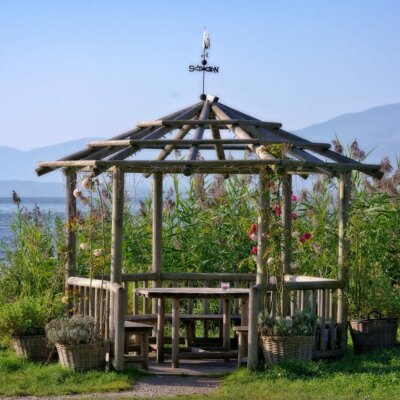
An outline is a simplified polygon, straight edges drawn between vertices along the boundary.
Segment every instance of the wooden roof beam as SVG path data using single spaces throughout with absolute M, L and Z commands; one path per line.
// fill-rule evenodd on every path
M 189 120 L 162 120 L 142 122 L 138 123 L 136 127 L 141 128 L 158 127 L 165 126 L 171 126 L 175 127 L 183 125 L 188 125 L 209 127 L 214 126 L 237 125 L 247 125 L 259 127 L 267 127 L 271 129 L 276 129 L 282 127 L 282 123 L 270 122 L 266 122 L 257 120 L 227 119 L 214 120 L 205 118 L 204 120 L 200 120 L 195 121 Z
M 205 171 L 209 170 L 216 171 L 215 173 L 221 173 L 221 171 L 229 171 L 230 168 L 238 170 L 250 170 L 259 171 L 261 168 L 275 165 L 288 171 L 303 173 L 309 170 L 313 170 L 317 167 L 331 169 L 341 172 L 356 170 L 374 171 L 378 166 L 374 164 L 351 165 L 347 163 L 323 162 L 316 163 L 305 161 L 292 160 L 288 159 L 283 160 L 277 159 L 259 159 L 257 160 L 157 160 L 153 161 L 141 160 L 116 160 L 112 161 L 102 160 L 78 160 L 60 161 L 42 162 L 38 164 L 42 167 L 55 168 L 83 168 L 87 167 L 108 169 L 114 166 L 122 168 L 124 170 L 133 172 L 152 172 L 153 170 L 168 172 L 174 170 L 182 170 L 188 167 L 193 169 L 200 168 Z
M 210 111 L 210 103 L 207 101 L 205 101 L 201 112 L 198 120 L 196 121 L 191 121 L 194 122 L 202 122 L 208 118 Z M 197 159 L 198 151 L 198 145 L 194 144 L 193 144 L 190 149 L 187 158 L 189 160 L 195 160 Z M 193 138 L 195 140 L 201 140 L 203 136 L 204 132 L 204 125 L 199 125 L 196 129 L 194 133 Z
M 174 137 L 174 139 L 169 141 L 170 142 L 169 144 L 165 143 L 166 144 L 165 146 L 158 155 L 156 160 L 165 160 L 171 152 L 175 149 L 177 144 L 182 142 L 182 140 L 192 128 L 192 126 L 190 125 L 186 125 L 181 128 L 181 129 Z M 152 174 L 150 173 L 146 173 L 143 175 L 147 178 Z M 155 141 L 159 144 L 160 144 L 160 141 Z
M 79 151 L 66 156 L 60 159 L 60 161 L 87 159 L 92 157 L 97 158 L 95 157 L 101 158 L 113 151 L 117 151 L 119 149 L 111 149 L 113 148 L 107 150 L 103 149 L 99 150 L 89 147 Z M 111 140 L 118 140 L 125 139 L 128 137 L 134 137 L 144 130 L 140 128 L 136 128 L 113 137 Z M 183 109 L 173 113 L 166 116 L 161 117 L 160 119 L 171 119 L 176 117 L 195 106 L 200 106 L 203 102 L 199 102 L 194 105 Z M 36 170 L 37 175 L 40 176 L 53 171 L 53 169 L 44 169 L 39 167 Z
M 383 174 L 380 170 L 380 166 L 376 164 L 376 169 L 366 169 L 365 171 L 360 167 L 365 164 L 359 162 L 328 149 L 323 149 L 313 148 L 312 151 L 319 154 L 327 157 L 339 163 L 348 163 L 358 167 L 353 170 L 358 170 L 378 179 L 382 178 Z M 304 143 L 304 148 L 311 142 L 296 135 L 279 128 L 277 128 L 274 133 L 279 137 L 285 138 L 289 140 L 298 141 Z M 234 111 L 244 119 L 254 119 L 254 118 L 244 113 L 234 110 L 227 106 L 220 103 L 218 104 L 225 109 Z

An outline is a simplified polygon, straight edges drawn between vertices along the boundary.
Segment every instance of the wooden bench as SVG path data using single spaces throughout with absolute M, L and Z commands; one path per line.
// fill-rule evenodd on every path
M 238 366 L 240 367 L 245 360 L 246 355 L 247 351 L 248 331 L 248 326 L 236 326 L 233 328 L 238 338 Z
M 216 321 L 221 323 L 223 319 L 223 314 L 181 314 L 179 319 L 183 322 L 185 329 L 185 346 L 190 347 L 196 338 L 195 333 L 195 329 L 194 325 L 196 321 Z M 127 315 L 125 320 L 129 321 L 152 324 L 153 327 L 155 327 L 157 322 L 158 314 L 146 314 L 142 315 Z M 234 324 L 241 322 L 241 316 L 235 314 L 230 316 Z M 171 322 L 172 320 L 172 314 L 165 314 L 165 320 Z
M 149 345 L 149 338 L 154 326 L 141 323 L 129 321 L 125 321 L 125 332 L 124 353 L 127 355 L 125 359 L 129 362 L 138 362 L 142 364 L 142 368 L 147 370 L 149 361 L 148 357 Z M 136 337 L 140 337 L 140 355 L 129 355 L 129 335 L 135 335 Z

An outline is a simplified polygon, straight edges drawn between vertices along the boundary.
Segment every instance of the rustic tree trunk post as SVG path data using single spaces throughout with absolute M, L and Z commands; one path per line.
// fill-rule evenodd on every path
M 285 171 L 282 178 L 282 187 L 283 207 L 283 211 L 282 215 L 283 219 L 283 229 L 282 258 L 283 274 L 284 276 L 291 273 L 291 253 L 292 209 L 292 177 Z M 281 308 L 283 316 L 288 314 L 289 302 L 289 294 L 283 285 L 282 302 Z
M 267 242 L 265 234 L 268 230 L 269 220 L 270 197 L 268 184 L 269 178 L 267 170 L 261 170 L 259 174 L 259 197 L 258 220 L 258 233 L 257 256 L 257 266 L 256 285 L 250 289 L 249 304 L 248 340 L 248 368 L 255 371 L 258 361 L 258 318 L 262 297 L 263 297 L 262 288 L 267 282 L 266 248 Z
M 73 193 L 76 188 L 77 180 L 77 176 L 76 171 L 69 169 L 65 169 L 64 171 L 66 179 L 66 244 L 67 252 L 65 262 L 65 274 L 64 272 L 65 281 L 64 286 L 66 290 L 71 289 L 67 282 L 68 278 L 75 275 L 76 267 L 76 235 L 75 230 L 77 211 L 76 199 Z M 67 305 L 69 313 L 73 314 L 73 298 L 68 291 L 68 303 Z
M 346 301 L 344 293 L 347 289 L 348 283 L 348 267 L 349 245 L 349 240 L 347 236 L 348 215 L 351 196 L 351 172 L 347 172 L 340 175 L 339 184 L 339 197 L 338 206 L 339 228 L 338 262 L 338 279 L 344 282 L 344 288 L 338 290 L 338 321 L 340 328 L 340 348 L 345 351 L 347 347 L 347 325 L 348 313 Z
M 76 199 L 73 193 L 76 188 L 77 180 L 77 175 L 75 171 L 69 169 L 65 169 L 64 171 L 66 178 L 66 225 L 67 229 L 66 238 L 67 251 L 65 267 L 65 287 L 68 287 L 67 281 L 69 277 L 75 275 L 76 265 L 76 237 L 74 225 L 76 221 L 77 212 Z
M 292 211 L 291 199 L 292 195 L 292 180 L 291 176 L 285 172 L 283 176 L 282 183 L 283 210 L 283 241 L 282 254 L 283 270 L 284 274 L 291 274 L 291 269 L 290 265 L 291 261 L 291 247 Z
M 124 173 L 120 168 L 114 167 L 112 171 L 112 228 L 111 251 L 111 275 L 110 277 L 111 283 L 122 284 L 122 253 L 123 231 L 124 188 Z M 122 356 L 121 355 L 119 350 L 123 344 L 117 344 L 119 338 L 115 336 L 115 331 L 121 332 L 122 327 L 120 326 L 116 327 L 116 325 L 121 323 L 116 309 L 123 310 L 125 306 L 123 296 L 117 296 L 113 293 L 111 293 L 110 302 L 110 338 L 114 345 L 114 352 L 113 356 L 115 357 L 113 364 L 120 365 L 122 361 L 118 359 Z
M 161 173 L 153 173 L 153 203 L 152 226 L 152 272 L 160 274 L 162 270 L 163 258 L 162 252 L 163 248 L 162 237 L 162 211 L 163 203 L 162 205 L 163 187 L 163 177 Z M 152 312 L 155 313 L 157 312 L 157 303 L 155 298 L 152 303 Z M 159 279 L 156 281 L 152 284 L 156 287 L 160 285 Z
M 265 284 L 267 280 L 267 267 L 266 260 L 267 256 L 266 252 L 267 240 L 265 233 L 268 232 L 270 221 L 269 222 L 270 212 L 269 210 L 270 206 L 270 196 L 268 184 L 269 182 L 269 176 L 267 171 L 261 169 L 259 176 L 259 195 L 258 218 L 258 230 L 257 253 L 257 272 L 256 283 L 261 283 Z

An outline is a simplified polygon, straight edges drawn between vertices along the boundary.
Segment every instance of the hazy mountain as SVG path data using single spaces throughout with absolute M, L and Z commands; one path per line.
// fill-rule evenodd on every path
M 87 143 L 93 140 L 97 140 L 97 138 L 83 138 L 83 139 L 66 142 L 50 146 L 42 147 L 27 151 L 14 149 L 9 147 L 0 146 L 0 180 L 25 180 L 41 182 L 62 182 L 62 177 L 60 173 L 51 173 L 42 177 L 37 177 L 35 170 L 39 161 L 52 161 L 79 150 L 85 147 Z
M 396 160 L 396 156 L 400 157 L 400 103 L 376 107 L 361 112 L 345 114 L 339 116 L 322 123 L 312 125 L 296 131 L 296 134 L 313 141 L 325 141 L 329 142 L 337 136 L 343 144 L 350 145 L 354 139 L 357 139 L 360 147 L 367 152 L 372 151 L 372 152 L 366 161 L 375 163 L 380 161 L 385 156 L 389 156 L 393 165 Z
M 347 114 L 295 131 L 299 135 L 313 141 L 328 142 L 338 136 L 343 144 L 350 145 L 353 140 L 357 139 L 361 148 L 367 151 L 373 151 L 367 162 L 379 162 L 383 156 L 389 155 L 394 164 L 396 156 L 400 156 L 400 104 L 394 104 L 372 108 L 362 112 Z M 9 195 L 10 190 L 15 190 L 23 196 L 54 196 L 63 195 L 64 189 L 60 186 L 64 178 L 60 172 L 50 174 L 37 178 L 35 171 L 38 161 L 48 161 L 55 160 L 85 147 L 88 142 L 99 138 L 83 138 L 83 139 L 35 149 L 28 151 L 23 151 L 7 147 L 0 146 L 0 196 Z M 140 186 L 140 190 L 148 191 L 150 182 L 145 180 L 141 183 L 137 180 L 135 184 Z M 154 158 L 154 150 L 147 156 Z M 140 159 L 144 155 L 139 155 Z

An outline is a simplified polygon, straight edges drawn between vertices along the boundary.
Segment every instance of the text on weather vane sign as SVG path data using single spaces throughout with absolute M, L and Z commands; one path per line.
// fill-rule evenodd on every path
M 219 67 L 213 66 L 203 66 L 199 65 L 195 66 L 196 65 L 191 65 L 187 68 L 189 68 L 189 72 L 196 72 L 194 71 L 202 72 L 219 73 Z

